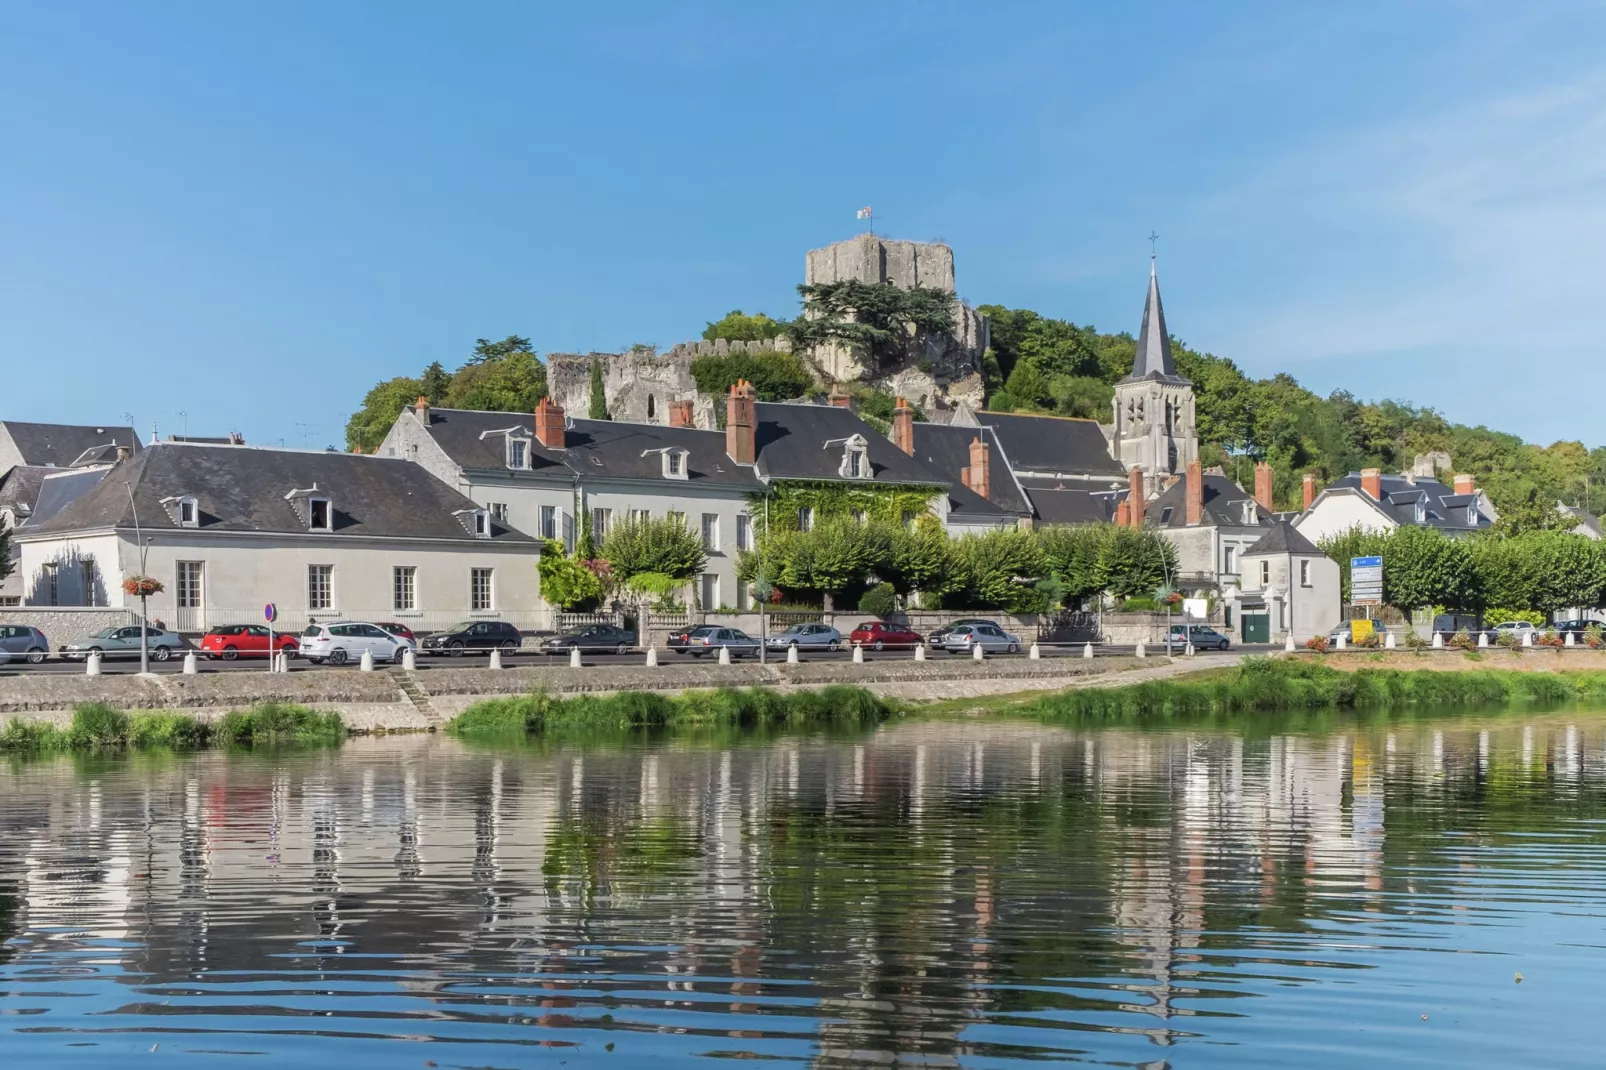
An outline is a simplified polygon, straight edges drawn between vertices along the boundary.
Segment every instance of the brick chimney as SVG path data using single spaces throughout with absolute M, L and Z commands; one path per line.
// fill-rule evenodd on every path
M 1190 526 L 1198 525 L 1202 521 L 1203 485 L 1203 474 L 1201 462 L 1196 459 L 1189 464 L 1186 470 L 1185 481 L 1186 523 Z
M 727 440 L 727 453 L 734 462 L 740 464 L 756 464 L 756 394 L 752 385 L 743 379 L 731 386 L 727 400 L 726 428 Z
M 851 408 L 852 397 L 833 388 L 829 396 L 829 404 L 834 407 L 845 408 Z
M 1375 501 L 1381 501 L 1381 471 L 1377 468 L 1361 469 L 1360 475 L 1361 479 L 1361 489 Z
M 969 477 L 966 484 L 973 491 L 982 497 L 990 500 L 990 446 L 978 436 L 970 445 L 970 458 Z
M 1453 488 L 1456 495 L 1469 495 L 1476 492 L 1475 477 L 1470 474 L 1456 474 L 1454 478 Z
M 415 405 L 415 412 L 418 419 L 427 426 L 429 424 L 430 404 L 429 399 L 423 395 L 419 395 Z
M 1130 526 L 1130 521 L 1129 504 L 1127 499 L 1123 499 L 1119 501 L 1116 512 L 1116 525 L 1119 527 L 1126 527 Z
M 892 441 L 901 450 L 912 457 L 915 451 L 913 428 L 914 424 L 913 413 L 904 398 L 897 397 L 892 418 Z
M 1305 511 L 1310 509 L 1316 497 L 1316 476 L 1312 473 L 1305 473 L 1302 478 L 1302 506 Z
M 130 458 L 132 450 L 130 446 L 122 444 L 116 444 L 115 449 L 116 462 L 120 464 L 126 461 Z
M 551 449 L 566 449 L 565 411 L 548 396 L 544 396 L 539 400 L 534 413 L 535 436 L 542 446 Z
M 678 400 L 670 402 L 669 411 L 669 427 L 695 427 L 693 401 L 689 400 Z
M 1129 498 L 1128 517 L 1132 528 L 1140 530 L 1143 524 L 1145 509 L 1145 487 L 1144 474 L 1139 467 L 1133 466 L 1129 472 Z
M 1255 478 L 1254 499 L 1259 506 L 1269 512 L 1275 511 L 1273 503 L 1274 485 L 1274 469 L 1267 463 L 1263 461 L 1257 464 L 1255 471 Z

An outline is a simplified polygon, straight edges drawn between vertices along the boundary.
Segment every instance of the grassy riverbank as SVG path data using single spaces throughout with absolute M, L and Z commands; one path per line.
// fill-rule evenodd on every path
M 0 732 L 0 751 L 37 752 L 124 748 L 137 749 L 191 749 L 206 746 L 243 746 L 262 743 L 339 741 L 346 733 L 338 713 L 324 713 L 301 706 L 279 703 L 262 703 L 246 709 L 232 711 L 210 723 L 181 712 L 143 712 L 128 714 L 99 702 L 77 706 L 70 724 L 63 728 L 45 722 L 13 720 Z
M 1191 677 L 1112 687 L 1077 689 L 1039 697 L 1011 707 L 1011 711 L 1058 720 L 1098 723 L 1140 722 L 1195 719 L 1209 716 L 1321 710 L 1378 710 L 1396 707 L 1436 708 L 1485 707 L 1513 703 L 1554 705 L 1583 698 L 1606 699 L 1606 672 L 1532 672 L 1489 670 L 1453 672 L 1389 669 L 1356 669 L 1342 672 L 1307 660 L 1248 659 L 1237 669 Z
M 849 686 L 829 686 L 816 691 L 781 692 L 765 688 L 723 689 L 667 695 L 649 692 L 622 692 L 605 695 L 565 697 L 538 694 L 492 699 L 471 706 L 449 724 L 447 732 L 462 737 L 537 735 L 574 731 L 741 727 L 863 726 L 878 723 L 894 713 L 895 706 L 863 689 Z

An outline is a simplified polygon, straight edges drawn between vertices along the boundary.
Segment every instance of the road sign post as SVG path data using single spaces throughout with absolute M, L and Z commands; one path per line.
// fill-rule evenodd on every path
M 264 606 L 264 617 L 267 623 L 267 654 L 268 672 L 275 671 L 276 653 L 274 646 L 274 633 L 273 624 L 277 618 L 276 604 L 269 603 Z
M 1351 564 L 1350 584 L 1351 594 L 1350 601 L 1352 606 L 1377 606 L 1383 603 L 1383 560 L 1381 556 L 1352 557 Z

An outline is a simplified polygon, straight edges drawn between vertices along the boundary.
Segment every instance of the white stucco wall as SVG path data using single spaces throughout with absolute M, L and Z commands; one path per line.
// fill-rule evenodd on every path
M 1309 556 L 1278 553 L 1246 557 L 1243 575 L 1243 598 L 1261 598 L 1270 593 L 1276 596 L 1266 598 L 1271 617 L 1271 640 L 1280 641 L 1291 631 L 1297 644 L 1316 634 L 1325 635 L 1338 625 L 1341 619 L 1341 585 L 1339 564 L 1325 556 Z M 1301 561 L 1309 561 L 1309 585 L 1300 584 L 1299 565 Z M 1263 587 L 1260 563 L 1264 561 L 1268 566 L 1269 577 Z
M 610 523 L 616 525 L 626 522 L 631 509 L 645 511 L 651 518 L 662 519 L 672 511 L 683 513 L 693 533 L 701 534 L 703 514 L 712 514 L 718 518 L 716 547 L 709 551 L 705 572 L 717 577 L 716 600 L 714 605 L 702 607 L 711 610 L 723 605 L 735 608 L 739 606 L 739 587 L 736 576 L 738 516 L 750 514 L 751 508 L 745 494 L 701 488 L 699 494 L 686 493 L 697 485 L 665 486 L 615 481 L 582 486 L 585 510 L 604 508 L 611 511 Z M 704 589 L 701 579 L 692 585 L 700 600 Z
M 1367 531 L 1386 533 L 1398 526 L 1358 493 L 1326 491 L 1314 502 L 1311 508 L 1292 522 L 1295 529 L 1312 543 L 1319 544 L 1322 540 L 1342 534 L 1357 527 Z
M 37 542 L 14 538 L 21 551 L 17 580 L 25 606 L 123 606 L 123 595 L 120 585 L 125 575 L 137 571 L 137 558 L 130 543 L 126 547 L 116 535 L 109 533 Z M 54 570 L 55 583 L 50 582 Z

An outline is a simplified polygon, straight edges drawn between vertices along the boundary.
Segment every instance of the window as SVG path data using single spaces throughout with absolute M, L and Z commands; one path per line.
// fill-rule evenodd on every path
M 715 552 L 719 551 L 719 518 L 717 514 L 711 513 L 703 513 L 701 519 L 702 541 L 703 547 L 706 551 Z
M 1224 548 L 1224 563 L 1223 572 L 1227 574 L 1233 574 L 1236 572 L 1235 565 L 1235 560 L 1236 546 L 1229 545 Z
M 507 464 L 510 469 L 527 469 L 529 465 L 529 442 L 523 439 L 508 437 L 507 442 Z
M 1269 586 L 1270 582 L 1270 564 L 1269 560 L 1262 560 L 1260 563 L 1260 581 L 1262 588 Z
M 332 591 L 332 565 L 309 565 L 308 570 L 308 610 L 328 610 L 333 606 Z
M 202 603 L 202 582 L 203 562 L 179 561 L 176 567 L 176 606 L 181 609 L 198 609 Z
M 864 463 L 864 456 L 862 452 L 857 450 L 850 450 L 848 456 L 848 473 L 850 478 L 862 478 L 863 467 Z
M 738 514 L 736 518 L 736 530 L 737 550 L 742 551 L 752 550 L 751 524 L 750 517 L 746 514 Z
M 1310 569 L 1311 561 L 1302 559 L 1299 563 L 1299 572 L 1300 584 L 1303 588 L 1312 586 L 1310 574 Z
M 686 522 L 686 513 L 676 510 L 668 510 L 665 517 L 672 523 L 676 523 L 684 526 Z
M 916 521 L 916 514 L 914 510 L 905 509 L 902 512 L 901 518 L 902 526 L 907 529 L 912 529 Z
M 539 533 L 541 538 L 549 540 L 556 539 L 558 534 L 557 525 L 557 511 L 555 506 L 544 505 L 540 507 L 540 524 Z
M 629 523 L 633 524 L 638 524 L 646 522 L 650 517 L 650 511 L 645 509 L 639 509 L 633 508 L 629 510 L 628 517 Z
M 719 592 L 719 575 L 712 573 L 703 573 L 700 578 L 700 591 L 702 607 L 705 611 L 714 610 L 720 605 Z
M 606 537 L 610 528 L 612 509 L 598 507 L 592 509 L 592 532 L 594 542 L 600 544 Z
M 1467 505 L 1467 512 L 1466 521 L 1469 526 L 1477 527 L 1479 518 L 1479 513 L 1476 505 Z
M 671 450 L 666 455 L 668 470 L 668 474 L 673 477 L 677 477 L 682 474 L 684 467 L 684 454 Z
M 416 611 L 416 566 L 394 566 L 393 571 L 393 609 L 397 611 Z
M 0 607 L 17 607 L 21 605 L 21 596 L 0 596 Z
M 197 526 L 198 509 L 196 500 L 192 498 L 184 498 L 179 501 L 179 526 L 192 527 Z
M 490 534 L 489 514 L 483 510 L 476 510 L 473 515 L 473 532 L 476 537 L 488 538 Z
M 327 531 L 332 529 L 331 519 L 332 515 L 331 504 L 328 499 L 320 498 L 310 498 L 309 503 L 309 529 Z
M 488 507 L 491 519 L 499 523 L 507 524 L 508 520 L 508 506 L 504 503 L 490 503 Z
M 805 506 L 797 509 L 797 524 L 798 530 L 806 532 L 812 530 L 814 517 L 813 508 Z
M 1169 525 L 1172 516 L 1175 508 L 1171 506 L 1167 506 L 1162 509 L 1159 522 L 1161 526 Z
M 472 568 L 470 578 L 470 610 L 475 611 L 486 611 L 493 608 L 493 568 Z

